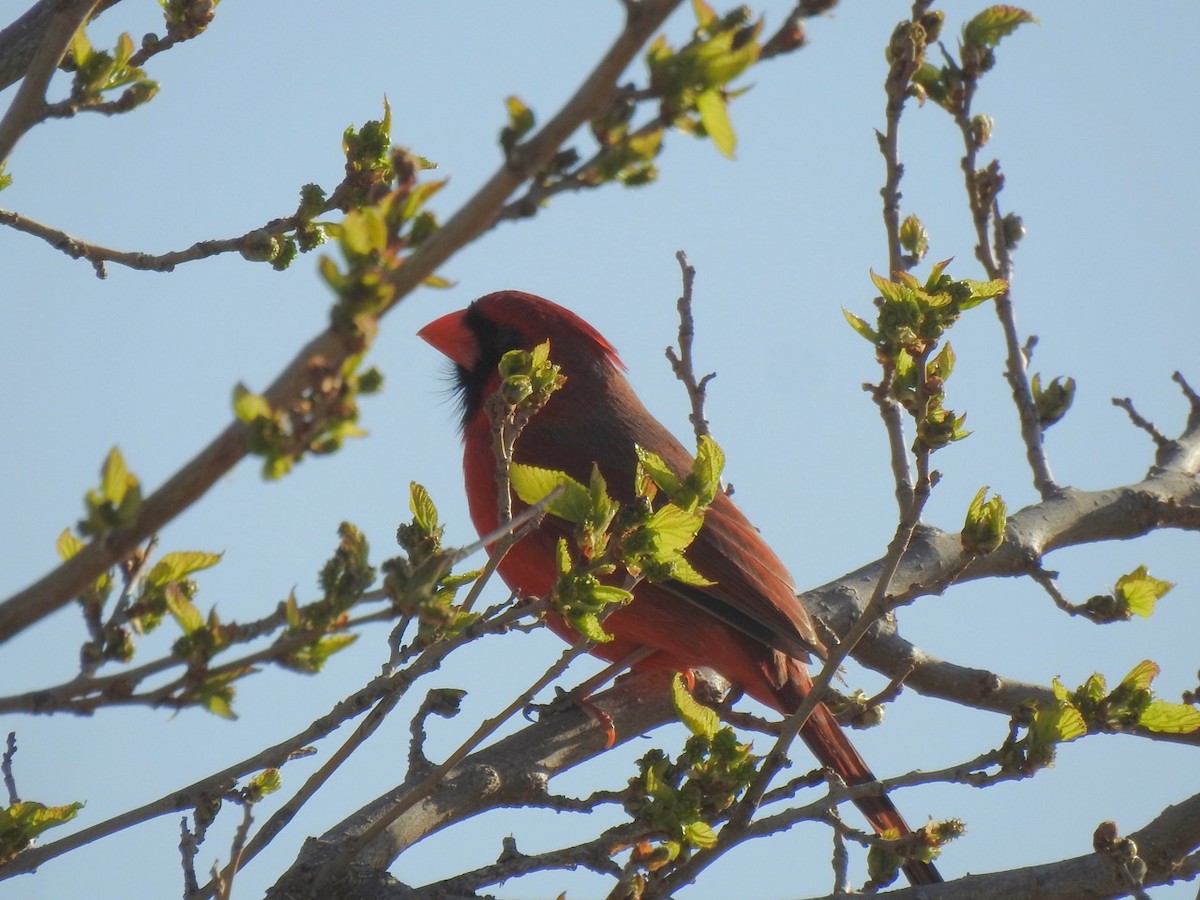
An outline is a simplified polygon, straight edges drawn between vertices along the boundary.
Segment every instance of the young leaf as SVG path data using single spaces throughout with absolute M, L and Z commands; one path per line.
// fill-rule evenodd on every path
M 125 499 L 127 492 L 137 487 L 138 481 L 130 472 L 118 448 L 112 447 L 101 472 L 101 493 L 104 499 L 108 500 L 115 507 L 119 507 Z
M 222 554 L 193 551 L 176 551 L 164 555 L 147 575 L 146 579 L 151 585 L 162 586 L 184 578 L 191 573 L 212 567 L 222 560 Z
M 1011 34 L 1022 24 L 1038 21 L 1032 14 L 1022 9 L 1008 5 L 996 5 L 986 9 L 970 20 L 963 28 L 963 43 L 971 46 L 993 48 L 1005 37 Z
M 709 824 L 701 820 L 696 820 L 684 825 L 683 834 L 686 841 L 691 845 L 699 848 L 706 849 L 713 847 L 717 844 L 717 836 Z
M 271 418 L 272 410 L 267 400 L 261 395 L 252 393 L 243 385 L 239 383 L 234 388 L 234 410 L 236 418 L 240 421 L 248 423 L 252 422 L 259 418 Z
M 410 509 L 414 516 L 414 521 L 426 534 L 431 534 L 438 529 L 438 512 L 427 490 L 417 482 L 411 480 L 409 504 Z
M 548 512 L 573 523 L 580 523 L 587 517 L 592 507 L 592 497 L 587 487 L 564 472 L 517 463 L 511 463 L 509 472 L 510 480 L 513 489 L 522 502 L 532 506 L 541 501 L 557 488 L 561 487 L 563 491 L 546 506 Z
M 1144 618 L 1148 618 L 1152 613 L 1156 602 L 1174 587 L 1173 583 L 1155 578 L 1149 575 L 1146 565 L 1142 565 L 1132 572 L 1118 579 L 1113 592 L 1127 604 L 1130 611 Z
M 720 728 L 720 721 L 716 712 L 695 699 L 687 689 L 683 676 L 677 673 L 672 680 L 672 700 L 680 719 L 692 734 L 712 739 Z
M 878 333 L 863 319 L 843 307 L 843 314 L 849 324 L 858 334 L 873 344 L 878 341 L 879 337 Z
M 736 142 L 736 137 L 728 114 L 726 101 L 719 88 L 711 88 L 700 93 L 696 98 L 696 108 L 706 131 L 719 151 L 727 158 L 733 159 Z
M 645 492 L 640 489 L 646 477 L 669 497 L 680 491 L 681 482 L 674 472 L 660 456 L 639 446 L 635 446 L 635 450 L 638 460 L 638 476 L 639 492 L 646 496 Z
M 654 534 L 655 557 L 656 561 L 667 561 L 672 554 L 680 552 L 690 545 L 703 523 L 703 514 L 688 511 L 673 504 L 668 504 L 651 514 L 645 523 L 645 529 Z
M 1200 711 L 1190 705 L 1173 703 L 1163 700 L 1153 700 L 1139 716 L 1138 724 L 1152 731 L 1162 733 L 1189 734 L 1200 729 Z

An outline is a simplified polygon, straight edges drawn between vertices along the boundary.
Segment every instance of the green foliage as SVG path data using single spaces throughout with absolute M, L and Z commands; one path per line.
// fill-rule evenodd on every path
M 961 820 L 951 819 L 938 822 L 930 822 L 904 836 L 895 829 L 888 829 L 878 836 L 888 841 L 895 841 L 903 845 L 903 854 L 899 852 L 900 846 L 883 843 L 872 844 L 868 851 L 867 861 L 871 887 L 876 888 L 888 886 L 897 879 L 901 868 L 909 858 L 931 863 L 939 856 L 944 845 L 965 833 L 965 825 Z
M 357 425 L 360 413 L 358 398 L 377 392 L 382 388 L 383 375 L 373 367 L 359 371 L 364 355 L 356 354 L 347 358 L 337 372 L 313 372 L 313 378 L 294 403 L 286 408 L 273 408 L 265 396 L 253 393 L 240 383 L 234 387 L 233 405 L 236 418 L 247 425 L 251 452 L 264 458 L 262 475 L 270 480 L 282 477 L 306 454 L 324 455 L 338 451 L 347 438 L 362 437 L 367 433 Z
M 257 803 L 266 796 L 277 791 L 282 785 L 282 778 L 278 769 L 273 767 L 266 769 L 254 776 L 242 792 L 245 800 L 251 803 Z
M 964 312 L 1005 293 L 1008 284 L 1000 279 L 985 281 L 966 279 L 954 280 L 944 272 L 950 259 L 935 264 L 924 283 L 907 271 L 896 272 L 891 280 L 871 272 L 871 278 L 880 294 L 876 301 L 878 316 L 874 325 L 846 310 L 842 310 L 850 326 L 861 336 L 873 344 L 893 397 L 916 419 L 918 443 L 927 449 L 936 450 L 968 436 L 969 432 L 964 429 L 965 415 L 958 415 L 944 407 L 946 382 L 953 370 L 955 358 L 950 345 L 946 344 L 934 355 L 939 342 Z
M 74 70 L 71 95 L 74 102 L 83 106 L 97 106 L 105 100 L 105 94 L 120 88 L 126 88 L 115 102 L 105 107 L 106 111 L 127 111 L 152 99 L 159 89 L 157 83 L 146 78 L 144 71 L 129 64 L 134 54 L 134 42 L 128 33 L 121 34 L 113 51 L 95 50 L 86 36 L 85 28 L 81 26 L 72 39 L 69 49 Z
M 7 160 L 3 161 L 0 161 L 0 191 L 1 191 L 10 186 L 13 180 L 11 174 L 7 173 L 6 170 Z
M 575 525 L 574 542 L 582 557 L 576 562 L 565 539 L 558 544 L 559 576 L 551 595 L 556 608 L 581 634 L 600 642 L 612 639 L 599 624 L 612 607 L 633 599 L 629 589 L 611 584 L 613 574 L 623 570 L 632 580 L 675 581 L 701 586 L 710 584 L 683 556 L 703 524 L 704 510 L 718 491 L 724 456 L 716 442 L 708 435 L 701 437 L 691 470 L 682 479 L 657 455 L 637 447 L 639 461 L 634 481 L 638 502 L 622 506 L 612 499 L 598 467 L 594 466 L 587 486 L 563 472 L 513 462 L 509 467 L 510 483 L 515 495 L 526 505 L 536 504 L 557 492 L 547 504 L 546 511 Z M 668 501 L 654 506 L 660 490 Z
M 1147 567 L 1142 565 L 1130 573 L 1122 576 L 1118 579 L 1111 594 L 1092 596 L 1084 605 L 1092 618 L 1102 622 L 1125 621 L 1136 615 L 1147 619 L 1152 614 L 1157 601 L 1174 587 L 1173 583 L 1155 578 L 1149 575 Z
M 1151 686 L 1161 667 L 1147 659 L 1133 668 L 1111 692 L 1107 690 L 1105 678 L 1098 673 L 1091 676 L 1077 689 L 1070 691 L 1056 678 L 1052 681 L 1055 703 L 1043 708 L 1033 704 L 1022 711 L 1014 720 L 1012 732 L 1001 750 L 1004 767 L 1030 774 L 1053 763 L 1056 746 L 1091 733 L 1114 733 L 1141 728 L 1162 733 L 1190 734 L 1200 729 L 1200 711 L 1194 705 L 1174 703 L 1155 698 Z M 1017 729 L 1027 728 L 1026 737 L 1017 739 Z
M 512 150 L 522 138 L 535 127 L 535 117 L 532 111 L 515 95 L 510 95 L 505 101 L 508 114 L 508 123 L 501 132 L 499 140 L 501 147 L 506 153 Z
M 899 239 L 901 246 L 909 255 L 910 264 L 919 263 L 924 257 L 928 250 L 929 243 L 927 230 L 921 220 L 914 215 L 908 215 L 901 224 L 899 232 Z
M 715 710 L 697 701 L 688 689 L 684 678 L 681 673 L 676 673 L 672 681 L 672 700 L 679 718 L 692 734 L 711 740 L 715 737 L 721 727 L 719 717 Z
M 25 850 L 43 833 L 49 829 L 70 822 L 84 805 L 81 801 L 51 808 L 34 801 L 18 801 L 0 809 L 0 866 L 7 864 Z
M 965 554 L 972 555 L 981 555 L 990 553 L 999 548 L 1004 540 L 1007 511 L 1006 505 L 998 494 L 986 500 L 987 487 L 983 486 L 975 496 L 969 507 L 961 534 L 961 543 Z
M 381 565 L 384 576 L 384 591 L 391 599 L 397 612 L 416 619 L 418 626 L 416 644 L 422 646 L 444 638 L 453 638 L 478 618 L 477 614 L 465 610 L 455 602 L 458 589 L 476 580 L 480 574 L 478 570 L 454 575 L 450 571 L 454 555 L 441 547 L 444 526 L 440 524 L 436 506 L 425 488 L 416 482 L 410 482 L 409 506 L 413 514 L 412 522 L 399 525 L 396 538 L 405 554 L 388 560 Z
M 670 126 L 701 137 L 708 136 L 723 155 L 732 159 L 736 144 L 736 138 L 728 113 L 727 104 L 734 95 L 726 86 L 758 60 L 761 49 L 759 41 L 763 25 L 761 20 L 751 24 L 747 7 L 738 7 L 721 17 L 707 4 L 698 0 L 692 4 L 698 25 L 690 42 L 678 50 L 672 49 L 664 36 L 659 36 L 651 45 L 646 56 L 651 89 L 661 100 L 661 113 Z
M 79 532 L 87 537 L 96 538 L 128 525 L 132 522 L 140 510 L 142 495 L 138 479 L 130 472 L 124 459 L 118 448 L 114 447 L 109 453 L 101 469 L 99 490 L 88 490 L 85 496 L 86 517 L 78 523 Z
M 1022 9 L 1008 5 L 997 5 L 985 9 L 963 26 L 962 39 L 965 46 L 988 48 L 993 48 L 998 45 L 1001 39 L 1013 33 L 1020 25 L 1038 21 L 1032 14 Z
M 693 733 L 675 762 L 658 749 L 650 751 L 638 763 L 639 775 L 630 780 L 625 802 L 626 811 L 656 837 L 635 848 L 634 860 L 651 872 L 688 857 L 694 848 L 712 848 L 718 841 L 712 824 L 728 810 L 755 777 L 759 759 L 751 754 L 752 745 L 741 742 L 730 727 L 720 727 L 715 712 L 698 703 L 686 691 L 681 677 L 677 676 L 673 689 L 673 696 L 683 721 Z
M 1031 385 L 1031 391 L 1040 426 L 1043 430 L 1060 421 L 1069 409 L 1073 401 L 1076 387 L 1074 379 L 1058 377 L 1045 387 L 1041 385 L 1040 374 L 1034 374 Z
M 994 49 L 1002 39 L 1015 31 L 1020 25 L 1038 20 L 1026 11 L 1009 5 L 997 5 L 984 10 L 964 25 L 958 60 L 947 59 L 941 66 L 928 62 L 925 55 L 928 45 L 936 39 L 930 36 L 935 26 L 928 13 L 917 22 L 904 21 L 898 26 L 889 49 L 890 60 L 905 51 L 910 73 L 909 92 L 921 102 L 929 99 L 953 114 L 962 112 L 968 86 L 995 65 Z M 986 117 L 976 117 L 971 123 L 971 133 L 976 147 L 982 147 L 990 137 L 992 121 Z M 939 13 L 935 28 L 940 31 L 942 21 Z
M 505 353 L 498 366 L 501 382 L 498 395 L 501 402 L 515 413 L 531 414 L 542 407 L 565 382 L 561 369 L 550 360 L 550 342 L 546 341 L 529 351 L 515 350 Z
M 437 230 L 436 218 L 422 207 L 444 186 L 445 181 L 417 181 L 419 173 L 436 165 L 391 144 L 391 108 L 385 99 L 383 119 L 368 121 L 361 129 L 347 128 L 343 136 L 343 148 L 346 158 L 346 176 L 337 193 L 337 206 L 346 212 L 342 222 L 323 224 L 325 235 L 336 240 L 345 265 L 340 267 L 331 256 L 323 256 L 319 263 L 319 273 L 338 298 L 330 317 L 335 329 L 366 347 L 376 334 L 378 316 L 394 302 L 397 296 L 393 275 L 404 262 L 404 252 L 413 249 Z M 422 282 L 428 286 L 445 287 L 450 283 L 435 274 Z M 302 196 L 301 210 L 313 207 L 316 196 L 310 193 L 307 204 Z
M 188 40 L 203 32 L 212 19 L 220 0 L 159 0 L 170 35 L 177 40 Z

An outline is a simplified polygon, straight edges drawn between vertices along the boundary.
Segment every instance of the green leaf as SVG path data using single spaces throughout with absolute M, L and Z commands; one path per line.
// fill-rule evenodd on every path
M 1004 541 L 1007 513 L 1006 505 L 999 494 L 985 501 L 988 488 L 984 485 L 975 496 L 969 507 L 960 538 L 964 553 L 977 554 L 990 553 L 999 548 Z
M 420 484 L 414 481 L 410 481 L 410 490 L 409 507 L 414 516 L 414 522 L 428 535 L 438 530 L 438 512 L 427 490 Z
M 716 19 L 716 14 L 712 7 L 707 4 L 704 0 L 692 0 L 692 7 L 698 24 L 701 28 L 705 28 L 713 23 Z
M 1149 575 L 1146 565 L 1141 565 L 1133 572 L 1123 576 L 1116 583 L 1114 593 L 1128 604 L 1130 611 L 1144 618 L 1148 618 L 1153 612 L 1156 602 L 1174 587 L 1173 583 L 1155 578 Z
M 646 478 L 670 498 L 679 491 L 682 483 L 662 457 L 640 446 L 634 446 L 637 457 L 637 490 L 640 496 L 653 500 L 653 492 L 647 492 Z
M 505 98 L 505 103 L 509 119 L 508 125 L 515 141 L 530 131 L 535 126 L 535 117 L 531 110 L 516 95 L 511 95 Z
M 64 529 L 60 534 L 56 542 L 56 549 L 61 560 L 65 561 L 71 558 L 79 552 L 86 545 L 68 529 Z
M 994 48 L 1005 37 L 1011 34 L 1022 24 L 1038 21 L 1032 14 L 1022 9 L 1008 5 L 996 5 L 986 9 L 975 16 L 963 27 L 963 43 L 972 46 Z
M 580 523 L 587 517 L 592 507 L 592 497 L 587 487 L 562 471 L 546 469 L 514 462 L 510 465 L 509 478 L 513 489 L 523 503 L 533 505 L 541 501 L 557 488 L 562 487 L 562 492 L 546 506 L 548 512 L 573 523 Z
M 884 300 L 893 301 L 901 301 L 909 298 L 910 292 L 900 284 L 877 274 L 873 270 L 869 270 L 870 278 Z
M 167 607 L 185 635 L 190 635 L 204 627 L 203 616 L 177 584 L 168 584 L 163 592 Z
M 903 248 L 919 260 L 923 258 L 928 249 L 928 235 L 925 227 L 919 218 L 914 215 L 909 215 L 901 224 L 899 234 L 899 242 Z
M 101 477 L 101 495 L 115 506 L 119 507 L 125 499 L 128 491 L 137 487 L 138 481 L 129 471 L 121 453 L 118 448 L 113 446 L 102 468 Z
M 843 307 L 842 310 L 844 316 L 852 328 L 861 336 L 873 344 L 879 339 L 878 333 L 863 319 Z
M 282 786 L 282 779 L 278 768 L 268 768 L 254 776 L 247 787 L 253 798 L 254 803 L 266 796 L 277 791 Z
M 1121 681 L 1121 686 L 1137 690 L 1150 691 L 1153 680 L 1161 673 L 1161 667 L 1156 663 L 1150 660 L 1144 660 L 1133 668 Z
M 692 734 L 712 739 L 720 728 L 720 721 L 716 711 L 697 701 L 687 689 L 683 676 L 677 672 L 672 681 L 672 700 L 679 718 Z
M 568 616 L 568 619 L 573 628 L 586 638 L 598 644 L 609 642 L 613 640 L 613 636 L 604 630 L 597 615 L 589 613 Z
M 213 567 L 221 561 L 223 554 L 194 551 L 176 551 L 164 555 L 145 577 L 151 585 L 161 586 L 178 581 L 194 572 Z
M 991 299 L 1006 293 L 1009 287 L 1008 282 L 1003 279 L 994 279 L 987 281 L 979 281 L 971 279 L 963 279 L 956 283 L 966 286 L 970 292 L 970 299 L 958 301 L 958 307 L 963 310 L 972 308 L 987 299 Z
M 726 100 L 718 88 L 711 88 L 700 93 L 696 98 L 695 105 L 707 133 L 719 151 L 728 158 L 733 160 L 736 138 L 728 113 Z
M 685 557 L 679 556 L 671 561 L 670 572 L 671 580 L 692 586 L 704 587 L 716 584 L 717 583 L 705 577 L 695 569 Z
M 86 35 L 84 26 L 80 26 L 72 38 L 70 44 L 70 51 L 78 68 L 87 64 L 92 54 L 92 47 L 89 40 Z
M 1200 729 L 1200 711 L 1190 705 L 1174 703 L 1162 700 L 1153 700 L 1140 715 L 1138 723 L 1149 730 L 1161 733 L 1185 734 L 1194 732 Z
M 657 510 L 648 517 L 644 528 L 654 536 L 654 545 L 657 551 L 653 557 L 658 561 L 666 561 L 672 554 L 679 553 L 690 545 L 703 523 L 703 514 L 688 511 L 673 504 L 668 504 Z
M 706 508 L 713 500 L 720 487 L 720 481 L 725 463 L 724 452 L 710 434 L 703 434 L 698 438 L 697 451 L 689 481 L 694 482 L 699 505 Z
M 84 804 L 79 802 L 53 807 L 49 807 L 35 801 L 18 801 L 5 808 L 0 808 L 0 864 L 9 861 L 26 848 L 44 832 L 51 828 L 67 823 L 73 819 Z
M 249 423 L 261 418 L 272 418 L 272 410 L 266 398 L 261 395 L 253 393 L 240 383 L 234 386 L 233 396 L 235 417 L 242 422 Z
M 428 181 L 417 185 L 407 194 L 401 207 L 401 217 L 406 221 L 412 219 L 423 206 L 439 191 L 446 185 L 447 180 L 443 179 L 436 181 Z
M 696 820 L 685 825 L 683 829 L 683 835 L 686 841 L 693 846 L 704 849 L 716 846 L 717 842 L 717 835 L 709 824 L 701 820 Z

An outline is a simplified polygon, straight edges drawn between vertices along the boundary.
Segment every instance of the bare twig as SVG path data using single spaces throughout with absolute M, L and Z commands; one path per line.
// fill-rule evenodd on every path
M 199 241 L 187 248 L 158 254 L 136 251 L 123 251 L 84 241 L 62 230 L 36 221 L 15 211 L 0 209 L 0 224 L 39 238 L 73 259 L 84 259 L 91 263 L 100 278 L 107 277 L 106 264 L 113 263 L 135 270 L 158 272 L 171 272 L 180 264 L 209 258 L 224 253 L 245 251 L 262 242 L 264 236 L 281 235 L 295 230 L 302 222 L 295 216 L 276 219 L 259 228 L 233 238 Z
M 1157 448 L 1161 451 L 1168 449 L 1172 445 L 1172 441 L 1159 431 L 1156 426 L 1137 412 L 1131 399 L 1127 398 L 1112 398 L 1113 405 L 1125 410 L 1134 425 L 1148 434 L 1154 442 Z
M 921 51 L 913 37 L 905 32 L 898 25 L 889 47 L 891 60 L 884 86 L 887 99 L 885 110 L 885 131 L 876 133 L 880 151 L 885 160 L 886 176 L 885 184 L 880 192 L 883 199 L 883 214 L 888 243 L 889 273 L 893 274 L 908 269 L 900 241 L 900 201 L 902 196 L 899 190 L 904 168 L 899 159 L 898 141 L 900 120 L 909 92 L 910 79 L 920 65 Z
M 236 792 L 232 792 L 226 798 L 241 805 L 243 814 L 231 844 L 230 860 L 220 876 L 216 896 L 218 900 L 231 900 L 234 876 L 240 869 L 248 833 L 253 821 L 253 804 Z
M 681 250 L 675 254 L 681 268 L 683 283 L 683 291 L 677 302 L 680 323 L 678 335 L 679 347 L 678 355 L 673 347 L 667 346 L 665 353 L 677 378 L 683 383 L 687 391 L 692 410 L 689 416 L 697 438 L 710 434 L 709 424 L 704 414 L 707 384 L 715 377 L 715 373 L 709 373 L 697 380 L 694 369 L 692 348 L 695 334 L 692 307 L 695 270 L 689 263 L 686 254 Z
M 1003 279 L 1012 285 L 1013 268 L 997 198 L 1005 181 L 996 160 L 983 169 L 978 167 L 979 141 L 972 126 L 972 102 L 978 85 L 977 76 L 959 69 L 963 84 L 963 96 L 954 113 L 954 119 L 961 133 L 965 149 L 961 162 L 968 202 L 976 233 L 976 255 L 990 279 Z M 1018 413 L 1021 433 L 1036 489 L 1043 498 L 1053 497 L 1060 489 L 1052 475 L 1045 452 L 1042 431 L 1028 375 L 1028 357 L 1021 345 L 1010 290 L 995 298 L 995 309 L 1003 330 L 1006 348 L 1006 375 Z M 949 64 L 958 67 L 948 56 Z
M 17 751 L 16 732 L 9 732 L 6 741 L 6 747 L 0 762 L 0 769 L 10 805 L 15 805 L 21 801 L 17 790 L 13 768 L 13 760 Z
M 195 870 L 195 860 L 198 854 L 201 837 L 189 830 L 186 816 L 180 820 L 180 839 L 179 846 L 184 883 L 184 900 L 193 900 L 199 889 L 198 881 Z
M 892 394 L 895 372 L 894 364 L 889 361 L 885 368 L 884 377 L 878 385 L 867 383 L 862 386 L 871 396 L 878 409 L 888 437 L 889 454 L 895 486 L 894 492 L 901 516 L 912 502 L 913 485 L 904 430 L 902 408 Z

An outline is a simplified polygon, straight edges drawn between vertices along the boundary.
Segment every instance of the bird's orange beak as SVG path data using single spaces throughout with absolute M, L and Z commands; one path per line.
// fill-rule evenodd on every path
M 458 365 L 466 369 L 472 369 L 478 360 L 479 351 L 478 340 L 466 323 L 466 310 L 461 310 L 447 314 L 437 319 L 418 331 L 417 335 Z

